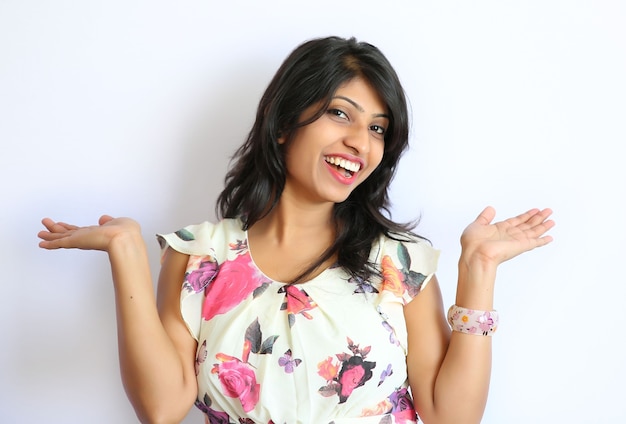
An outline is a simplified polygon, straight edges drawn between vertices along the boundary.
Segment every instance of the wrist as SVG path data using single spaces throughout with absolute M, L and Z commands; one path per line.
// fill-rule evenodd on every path
M 132 255 L 135 252 L 141 252 L 145 250 L 145 243 L 141 234 L 139 227 L 136 228 L 128 229 L 117 233 L 110 239 L 107 251 L 112 258 L 116 257 Z
M 122 295 L 123 298 L 137 299 L 142 298 L 141 293 L 145 294 L 152 301 L 153 289 L 149 266 L 148 255 L 145 243 L 138 229 L 131 229 L 119 232 L 110 240 L 108 254 L 111 267 L 114 285 L 118 294 Z
M 467 308 L 483 310 L 489 310 L 493 309 L 494 290 L 497 266 L 493 261 L 485 260 L 475 257 L 471 258 L 461 255 L 458 266 L 458 281 L 456 297 L 456 304 L 463 307 Z
M 476 272 L 490 273 L 494 273 L 500 263 L 493 258 L 487 255 L 479 253 L 475 251 L 469 253 L 466 249 L 462 249 L 458 264 L 459 268 L 462 268 Z

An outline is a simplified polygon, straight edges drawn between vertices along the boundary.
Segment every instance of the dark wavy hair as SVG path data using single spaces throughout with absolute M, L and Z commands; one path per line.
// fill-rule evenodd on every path
M 335 241 L 322 256 L 299 275 L 292 283 L 303 281 L 323 263 L 337 254 L 337 265 L 344 267 L 352 276 L 366 280 L 379 271 L 368 261 L 373 241 L 382 235 L 405 241 L 411 240 L 411 230 L 415 223 L 399 224 L 390 219 L 388 188 L 394 176 L 399 159 L 408 146 L 409 123 L 406 96 L 396 72 L 380 50 L 369 43 L 332 36 L 307 41 L 296 48 L 284 61 L 271 81 L 259 103 L 254 124 L 245 142 L 234 154 L 231 168 L 225 178 L 225 187 L 217 199 L 216 212 L 220 218 L 241 218 L 244 231 L 269 213 L 277 204 L 284 188 L 286 177 L 284 146 L 276 141 L 283 136 L 289 137 L 297 129 L 313 122 L 324 113 L 337 89 L 343 84 L 359 76 L 369 83 L 379 95 L 388 109 L 389 125 L 385 134 L 383 160 L 369 177 L 352 191 L 346 200 L 334 206 Z M 309 119 L 301 121 L 303 111 L 314 105 L 320 105 L 318 111 Z

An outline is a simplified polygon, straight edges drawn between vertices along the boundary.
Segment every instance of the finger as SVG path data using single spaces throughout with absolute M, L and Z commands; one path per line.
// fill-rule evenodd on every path
M 50 232 L 54 226 L 55 224 L 56 226 L 56 222 L 49 218 L 43 218 L 41 222 Z
M 46 231 L 40 231 L 37 235 L 37 237 L 43 240 L 48 240 L 50 233 Z M 41 242 L 40 243 L 41 245 Z
M 56 222 L 49 218 L 43 218 L 42 223 L 46 228 L 50 232 L 56 233 L 60 233 L 78 229 L 80 227 L 62 222 Z
M 516 226 L 519 230 L 523 231 L 527 231 L 535 227 L 540 224 L 544 221 L 544 217 L 543 219 L 538 213 L 534 215 L 533 215 L 525 222 L 520 223 Z
M 496 212 L 494 208 L 490 206 L 487 206 L 478 216 L 475 221 L 475 222 L 479 222 L 481 224 L 486 225 L 490 224 L 493 220 Z
M 555 224 L 553 220 L 549 220 L 530 228 L 527 229 L 522 232 L 524 238 L 530 242 L 534 246 L 531 248 L 542 246 L 552 241 L 552 237 L 544 234 L 551 229 Z
M 67 238 L 67 234 L 51 233 L 43 231 L 37 235 L 42 239 L 39 243 L 39 247 L 51 250 L 53 249 L 57 249 L 65 247 Z
M 506 219 L 507 220 L 503 221 L 512 226 L 519 227 L 524 225 L 528 225 L 530 220 L 539 213 L 539 209 L 533 208 L 517 216 Z
M 38 233 L 38 237 L 46 241 L 52 241 L 67 237 L 70 235 L 66 232 L 60 233 L 51 232 L 47 231 L 41 231 Z
M 67 231 L 72 231 L 72 229 L 68 228 L 66 224 L 56 222 L 49 227 L 48 226 L 48 231 L 52 233 L 59 233 L 61 234 L 69 232 Z
M 548 217 L 552 214 L 552 210 L 548 208 L 541 210 L 537 210 L 537 213 L 536 213 L 530 217 L 526 223 L 528 226 L 533 227 L 542 223 L 545 222 Z
M 527 230 L 527 233 L 530 234 L 535 237 L 539 237 L 546 233 L 548 231 L 555 226 L 555 222 L 552 220 L 548 220 L 546 221 L 541 223 Z
M 99 219 L 99 225 L 103 225 L 110 221 L 114 219 L 112 216 L 108 215 L 102 215 Z
M 523 231 L 534 230 L 540 232 L 537 234 L 541 234 L 546 231 L 553 227 L 555 224 L 553 220 L 548 219 L 552 213 L 552 209 L 547 208 L 534 215 L 525 223 L 520 225 L 518 228 Z
M 56 244 L 50 241 L 47 241 L 43 240 L 45 241 L 40 241 L 38 245 L 41 248 L 49 250 L 54 250 L 60 248 Z
M 537 239 L 537 246 L 535 247 L 540 247 L 544 246 L 549 243 L 553 241 L 553 237 L 549 236 L 544 236 Z
M 63 222 L 57 222 L 56 224 L 66 229 L 67 230 L 75 230 L 79 228 L 78 226 L 70 224 Z

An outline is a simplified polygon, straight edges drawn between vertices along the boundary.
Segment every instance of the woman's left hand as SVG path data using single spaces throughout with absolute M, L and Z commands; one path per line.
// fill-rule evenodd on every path
M 461 237 L 462 257 L 496 265 L 508 260 L 522 253 L 547 244 L 552 241 L 552 237 L 544 234 L 555 225 L 554 221 L 548 219 L 552 213 L 552 209 L 532 209 L 518 216 L 494 223 L 495 211 L 494 207 L 487 207 L 480 214 L 464 231 Z

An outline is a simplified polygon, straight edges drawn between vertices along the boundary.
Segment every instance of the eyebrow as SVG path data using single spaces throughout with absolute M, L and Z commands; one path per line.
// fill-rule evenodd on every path
M 338 95 L 339 96 L 334 96 L 333 99 L 341 99 L 346 101 L 355 107 L 358 111 L 363 112 L 365 112 L 364 108 L 353 100 L 349 98 L 344 96 Z M 377 114 L 373 114 L 374 117 L 381 117 L 389 119 L 389 115 L 384 113 L 379 113 Z

